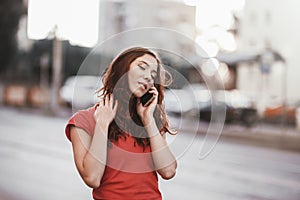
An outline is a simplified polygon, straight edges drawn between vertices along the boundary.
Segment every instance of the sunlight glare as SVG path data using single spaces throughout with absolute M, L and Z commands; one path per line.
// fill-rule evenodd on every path
M 87 1 L 81 0 L 29 0 L 28 5 L 28 37 L 31 39 L 43 39 L 48 38 L 49 33 L 51 32 L 56 24 L 57 28 L 57 32 L 56 34 L 58 38 L 68 40 L 73 44 L 90 47 L 94 46 L 98 40 L 99 6 L 99 0 L 91 0 Z

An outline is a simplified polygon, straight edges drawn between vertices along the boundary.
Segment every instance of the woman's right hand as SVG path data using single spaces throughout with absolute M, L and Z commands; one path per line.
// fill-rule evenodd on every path
M 113 94 L 109 94 L 111 95 L 106 95 L 106 97 L 101 99 L 101 100 L 94 113 L 94 118 L 97 124 L 101 123 L 101 125 L 103 125 L 107 126 L 111 123 L 114 118 L 116 114 L 118 103 L 117 99 L 114 106 L 114 99 Z

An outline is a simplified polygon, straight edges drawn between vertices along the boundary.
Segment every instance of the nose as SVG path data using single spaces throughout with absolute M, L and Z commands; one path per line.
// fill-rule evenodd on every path
M 144 75 L 144 79 L 148 82 L 152 81 L 151 74 L 149 73 L 145 73 Z

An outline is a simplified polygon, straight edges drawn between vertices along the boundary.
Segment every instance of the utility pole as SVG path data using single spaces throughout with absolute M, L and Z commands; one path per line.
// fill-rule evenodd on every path
M 55 27 L 54 30 L 53 46 L 52 61 L 52 76 L 51 95 L 50 108 L 52 113 L 54 114 L 58 112 L 59 108 L 59 90 L 61 85 L 61 81 L 62 61 L 62 42 L 57 36 L 57 27 Z

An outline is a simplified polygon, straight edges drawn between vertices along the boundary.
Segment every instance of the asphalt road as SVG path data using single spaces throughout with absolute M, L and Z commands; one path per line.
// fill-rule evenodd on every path
M 167 137 L 172 150 L 178 158 L 178 169 L 175 178 L 167 181 L 159 179 L 160 187 L 165 200 L 180 200 L 184 199 L 195 200 L 203 199 L 208 200 L 238 199 L 273 200 L 300 200 L 300 153 L 276 149 L 245 145 L 228 141 L 219 140 L 214 149 L 205 158 L 199 159 L 200 148 L 204 137 L 192 133 L 182 132 L 176 136 Z M 63 200 L 70 199 L 75 200 L 92 199 L 90 190 L 79 177 L 73 162 L 71 145 L 64 135 L 64 128 L 67 117 L 51 117 L 26 111 L 21 111 L 17 109 L 1 107 L 0 112 L 0 189 L 0 200 Z

